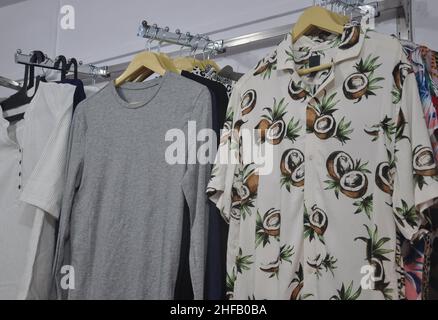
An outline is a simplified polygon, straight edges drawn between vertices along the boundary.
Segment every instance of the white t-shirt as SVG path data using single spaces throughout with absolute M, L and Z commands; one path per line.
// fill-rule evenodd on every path
M 69 130 L 72 116 L 72 106 L 75 87 L 68 84 L 44 83 L 42 82 L 31 102 L 24 108 L 26 112 L 23 120 L 11 125 L 4 117 L 3 111 L 0 116 L 0 299 L 47 299 L 51 286 L 51 271 L 55 242 L 55 225 L 60 209 Z

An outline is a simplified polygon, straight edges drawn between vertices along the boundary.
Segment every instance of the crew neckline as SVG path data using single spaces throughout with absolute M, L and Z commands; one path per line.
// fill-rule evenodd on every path
M 110 90 L 115 99 L 120 106 L 130 109 L 135 109 L 143 107 L 153 102 L 163 88 L 168 79 L 173 76 L 173 72 L 166 72 L 163 76 L 144 82 L 127 82 L 123 84 L 119 87 L 116 87 L 114 81 L 110 81 Z M 144 90 L 155 87 L 157 87 L 155 92 L 147 100 L 139 102 L 132 103 L 123 99 L 118 90 L 120 89 L 127 90 Z

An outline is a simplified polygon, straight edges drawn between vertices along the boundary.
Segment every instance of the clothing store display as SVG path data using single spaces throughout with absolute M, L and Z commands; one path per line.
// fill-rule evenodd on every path
M 175 150 L 168 151 L 169 144 L 163 143 L 168 130 L 178 130 L 188 138 L 188 147 L 184 147 L 185 154 L 183 159 L 192 159 L 201 142 L 191 141 L 193 134 L 187 135 L 189 121 L 196 121 L 196 130 L 211 128 L 211 97 L 207 88 L 181 76 L 168 72 L 163 77 L 142 83 L 127 83 L 118 88 L 111 82 L 102 90 L 80 104 L 75 111 L 72 128 L 66 186 L 64 192 L 56 256 L 55 275 L 60 278 L 59 269 L 66 264 L 74 266 L 76 284 L 74 290 L 68 290 L 65 296 L 69 299 L 172 299 L 177 275 L 184 205 L 185 200 L 188 204 L 191 222 L 190 239 L 190 268 L 195 299 L 203 299 L 207 216 L 207 201 L 202 191 L 209 177 L 209 166 L 200 164 L 196 161 L 185 164 L 171 164 L 165 155 L 171 157 Z M 62 291 L 57 280 L 58 294 Z
M 213 203 L 209 202 L 209 220 L 208 235 L 207 260 L 205 282 L 205 298 L 211 300 L 216 300 L 225 299 L 226 295 L 226 247 L 228 231 L 228 225 L 221 219 L 219 211 Z M 228 104 L 228 98 L 227 91 L 223 84 L 191 73 L 186 71 L 182 71 L 181 75 L 206 86 L 210 91 L 212 95 L 213 106 L 212 111 L 212 126 L 217 138 L 217 144 L 219 144 L 220 131 L 224 124 L 226 116 L 226 112 Z
M 55 240 L 55 227 L 60 211 L 66 151 L 72 113 L 72 104 L 75 87 L 68 84 L 41 83 L 30 104 L 23 106 L 26 118 L 15 123 L 10 123 L 2 116 L 0 120 L 1 132 L 0 138 L 1 188 L 0 205 L 1 209 L 0 220 L 0 299 L 48 299 L 51 285 L 51 271 Z
M 228 139 L 229 152 L 238 160 L 237 164 L 217 165 L 207 191 L 230 225 L 227 258 L 227 289 L 230 299 L 400 299 L 404 291 L 401 271 L 400 247 L 396 240 L 396 229 L 406 238 L 411 240 L 416 236 L 426 208 L 430 207 L 438 196 L 438 179 L 428 132 L 425 125 L 415 77 L 398 40 L 372 31 L 363 34 L 358 24 L 345 25 L 344 33 L 337 37 L 320 34 L 318 38 L 303 36 L 292 44 L 290 35 L 270 54 L 236 84 L 230 103 L 230 113 L 234 114 L 232 124 L 233 132 L 226 133 L 224 140 Z M 268 146 L 269 171 L 255 164 L 246 146 Z M 296 71 L 307 66 L 312 55 L 318 55 L 321 64 L 332 63 L 332 68 L 302 77 Z M 367 288 L 361 286 L 366 272 L 377 280 Z M 252 141 L 239 133 L 257 128 Z
M 234 14 L 246 6 L 240 3 L 211 5 L 224 20 L 211 19 L 208 14 L 187 16 L 190 6 L 172 5 L 186 26 L 166 27 L 160 23 L 175 23 L 168 6 L 155 6 L 133 30 L 125 21 L 148 7 L 140 1 L 112 23 L 119 8 L 109 0 L 103 12 L 99 6 L 75 5 L 76 12 L 86 12 L 76 30 L 73 8 L 61 12 L 50 3 L 0 5 L 4 22 L 3 48 L 16 49 L 0 60 L 4 74 L 0 75 L 0 216 L 0 300 L 174 300 L 163 305 L 167 315 L 201 317 L 206 313 L 244 314 L 271 313 L 264 304 L 241 309 L 239 305 L 189 307 L 186 300 L 438 300 L 438 53 L 435 39 L 431 38 L 432 16 L 424 16 L 420 26 L 411 0 L 373 2 L 332 0 L 288 8 L 295 14 L 286 14 L 279 5 L 251 5 L 246 19 Z M 38 8 L 60 17 L 62 29 L 75 29 L 75 37 L 67 32 L 51 32 L 52 23 L 24 17 Z M 376 32 L 393 28 L 393 35 Z M 189 30 L 203 24 L 207 30 Z

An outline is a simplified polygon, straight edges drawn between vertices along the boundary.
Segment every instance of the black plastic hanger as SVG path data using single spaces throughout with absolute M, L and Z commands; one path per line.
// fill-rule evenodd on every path
M 32 52 L 32 55 L 29 62 L 39 64 L 45 61 L 45 56 L 43 52 L 38 50 Z M 34 85 L 35 71 L 35 67 L 34 65 L 30 65 L 30 70 L 29 83 L 27 89 L 31 89 Z M 36 90 L 39 83 L 40 77 L 38 76 L 35 82 Z
M 61 55 L 57 57 L 55 62 L 54 64 L 54 68 L 59 70 L 61 70 L 61 81 L 64 81 L 66 77 L 67 71 L 68 73 L 67 65 L 67 61 L 65 57 L 66 56 Z M 60 69 L 60 64 L 62 64 Z
M 72 64 L 74 67 L 74 79 L 77 80 L 78 78 L 78 63 L 76 59 L 75 58 L 71 58 L 68 63 L 66 67 L 66 72 L 68 72 L 71 68 Z
M 25 72 L 23 80 L 23 85 L 21 89 L 17 92 L 11 96 L 0 103 L 1 107 L 2 107 L 3 111 L 10 110 L 28 104 L 32 100 L 33 96 L 29 97 L 27 94 L 28 89 L 32 87 L 34 83 L 33 77 L 34 73 L 34 66 L 31 64 L 25 64 Z M 40 51 L 34 51 L 30 59 L 31 63 L 43 62 L 45 58 L 43 53 Z

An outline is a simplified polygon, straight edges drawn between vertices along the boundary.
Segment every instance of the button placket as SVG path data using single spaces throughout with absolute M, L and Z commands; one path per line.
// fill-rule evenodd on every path
M 304 201 L 308 214 L 311 214 L 311 207 L 316 204 L 316 200 L 315 196 L 318 192 L 320 186 L 316 176 L 317 168 L 319 164 L 318 155 L 318 142 L 311 130 L 306 130 L 304 142 L 305 172 Z M 318 243 L 317 238 L 310 241 L 307 237 L 304 241 L 304 272 L 306 292 L 312 293 L 314 297 L 318 297 L 318 278 L 316 272 L 317 270 L 308 263 L 309 262 L 313 265 L 317 265 L 321 257 L 324 258 L 324 251 Z M 309 98 L 308 103 L 311 105 L 322 98 L 324 91 L 320 88 L 313 96 Z M 306 109 L 306 120 L 308 115 Z M 326 86 L 327 82 L 323 85 Z
M 21 190 L 22 188 L 22 169 L 23 155 L 23 151 L 22 147 L 19 147 L 19 163 L 18 180 L 18 190 Z

